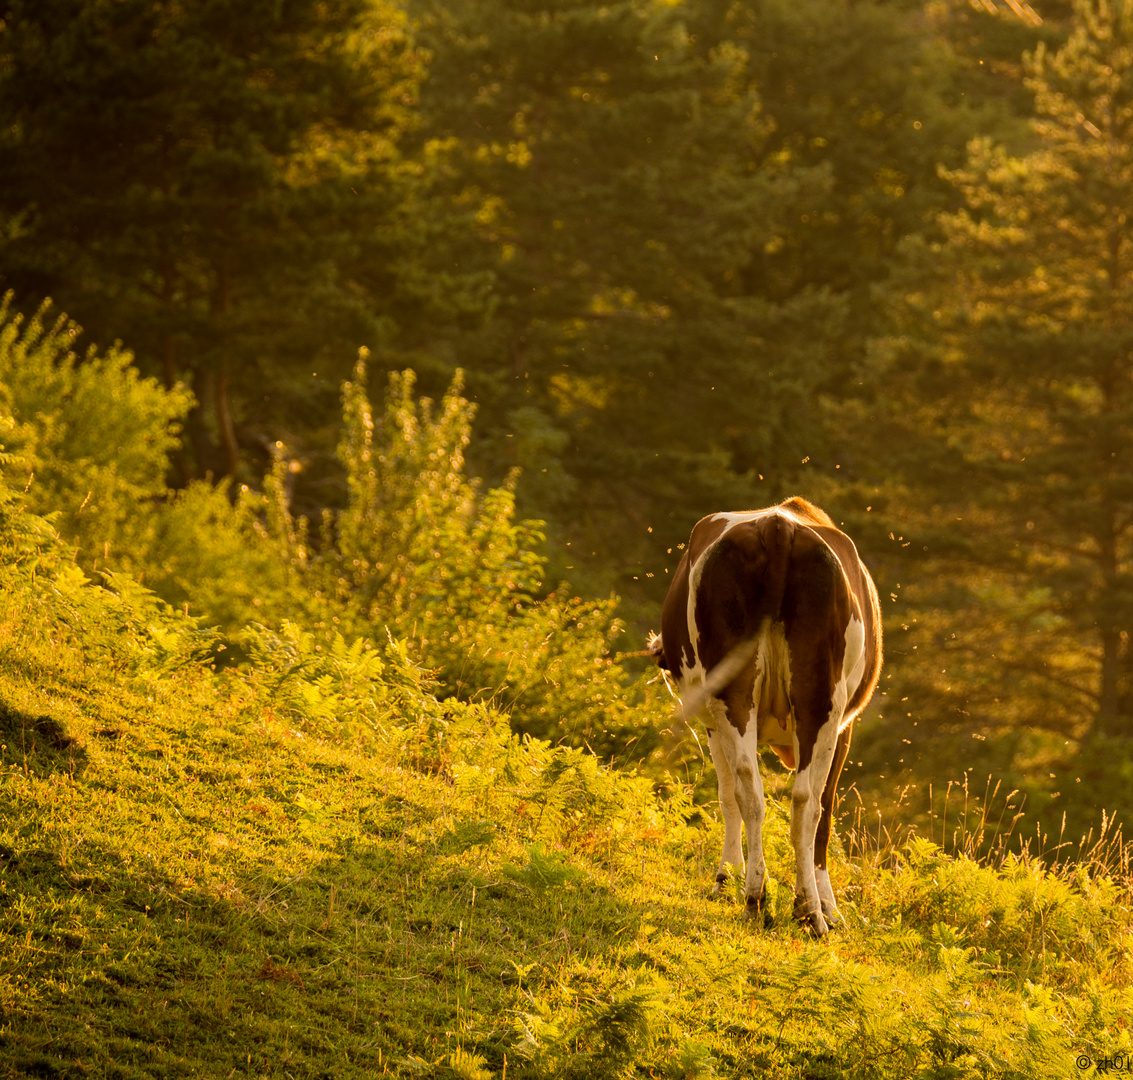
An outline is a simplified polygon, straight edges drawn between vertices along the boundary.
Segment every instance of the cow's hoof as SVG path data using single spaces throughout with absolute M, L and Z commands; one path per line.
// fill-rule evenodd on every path
M 710 892 L 710 899 L 716 899 L 725 895 L 730 878 L 727 874 L 717 874 L 715 882 Z
M 831 929 L 837 926 L 845 926 L 845 920 L 836 905 L 824 903 L 822 905 L 822 913 L 828 925 Z
M 760 920 L 765 928 L 770 926 L 772 922 L 771 914 L 766 903 L 766 889 L 758 896 L 748 896 L 745 905 L 744 918 L 749 921 Z
M 821 910 L 808 910 L 807 905 L 802 901 L 797 901 L 794 910 L 795 919 L 817 939 L 824 938 L 830 929 Z

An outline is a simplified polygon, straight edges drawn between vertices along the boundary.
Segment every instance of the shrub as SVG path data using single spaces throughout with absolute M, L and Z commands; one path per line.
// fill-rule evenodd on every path
M 113 593 L 125 611 L 154 613 L 164 603 L 211 625 L 264 660 L 267 638 L 309 641 L 313 654 L 353 649 L 359 643 L 406 641 L 414 662 L 435 671 L 439 697 L 489 701 L 511 711 L 517 729 L 556 741 L 589 746 L 604 756 L 645 758 L 658 746 L 654 720 L 666 712 L 660 689 L 632 676 L 616 657 L 622 626 L 615 617 L 616 599 L 582 600 L 565 585 L 545 590 L 542 523 L 515 519 L 514 477 L 487 491 L 463 471 L 475 407 L 463 397 L 460 373 L 439 403 L 416 398 L 413 372 L 391 374 L 384 410 L 375 415 L 366 391 L 366 352 L 360 353 L 353 379 L 344 385 L 344 429 L 338 452 L 349 492 L 346 508 L 326 513 L 316 529 L 292 514 L 286 492 L 287 455 L 283 446 L 260 494 L 243 487 L 232 500 L 227 489 L 199 481 L 174 494 L 164 479 L 191 396 L 181 387 L 168 390 L 136 374 L 129 353 L 116 346 L 100 357 L 92 348 L 81 362 L 70 348 L 79 330 L 62 316 L 48 328 L 46 303 L 26 325 L 5 300 L 0 308 L 0 468 L 11 486 L 27 489 L 27 508 L 34 516 L 50 512 L 60 535 L 79 549 L 77 564 L 87 575 L 115 569 Z
M 309 625 L 352 639 L 388 634 L 409 641 L 418 660 L 436 671 L 440 696 L 490 700 L 512 710 L 514 725 L 527 732 L 619 755 L 633 739 L 635 755 L 646 756 L 655 745 L 653 718 L 664 713 L 653 690 L 632 678 L 613 655 L 622 627 L 614 617 L 615 600 L 587 601 L 571 596 L 567 586 L 543 595 L 542 523 L 516 520 L 513 483 L 485 491 L 464 473 L 464 451 L 469 442 L 474 406 L 462 397 L 459 372 L 438 408 L 430 399 L 415 400 L 413 372 L 391 374 L 384 412 L 376 418 L 366 392 L 366 353 L 361 352 L 352 381 L 344 385 L 344 433 L 338 453 L 348 479 L 349 501 L 342 513 L 324 516 L 318 541 L 312 544 L 308 521 L 292 518 L 284 492 L 282 459 L 268 485 L 267 532 L 295 583 L 288 593 L 291 606 L 302 595 Z
M 17 489 L 27 488 L 29 510 L 39 514 L 56 513 L 55 523 L 62 537 L 77 546 L 84 566 L 112 554 L 120 570 L 139 566 L 155 501 L 166 497 L 169 456 L 178 446 L 180 425 L 193 400 L 185 387 L 163 388 L 155 380 L 141 377 L 131 363 L 132 355 L 116 345 L 100 357 L 92 345 L 81 362 L 72 348 L 80 329 L 62 315 L 48 326 L 49 301 L 44 303 L 30 321 L 11 311 L 11 294 L 0 301 L 0 409 L 5 415 L 3 476 Z

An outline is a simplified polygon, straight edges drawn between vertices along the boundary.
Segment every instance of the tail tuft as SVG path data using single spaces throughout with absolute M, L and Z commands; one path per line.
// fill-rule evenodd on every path
M 725 657 L 708 672 L 703 683 L 691 688 L 681 695 L 681 715 L 687 724 L 705 707 L 710 697 L 718 697 L 760 651 L 767 640 L 772 620 L 768 615 L 763 620 L 756 634 L 743 640 L 733 647 Z

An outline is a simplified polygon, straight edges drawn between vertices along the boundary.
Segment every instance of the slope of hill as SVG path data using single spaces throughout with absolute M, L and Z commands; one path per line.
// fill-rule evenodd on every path
M 832 873 L 848 924 L 822 942 L 811 941 L 790 919 L 790 859 L 784 802 L 772 802 L 768 831 L 772 925 L 744 924 L 738 904 L 705 899 L 721 838 L 712 807 L 697 808 L 683 783 L 659 793 L 646 779 L 602 766 L 590 753 L 518 738 L 483 705 L 438 701 L 400 648 L 338 642 L 328 653 L 298 660 L 294 641 L 267 640 L 257 665 L 219 671 L 198 656 L 209 640 L 181 616 L 128 591 L 119 594 L 27 559 L 7 571 L 0 607 L 0 1076 L 214 1077 L 503 1076 L 1066 1077 L 1103 1069 L 1129 1051 L 1133 933 L 1127 876 L 1115 881 L 1096 864 L 1050 873 L 1035 859 L 1006 857 L 997 868 L 945 855 L 923 839 L 836 861 Z

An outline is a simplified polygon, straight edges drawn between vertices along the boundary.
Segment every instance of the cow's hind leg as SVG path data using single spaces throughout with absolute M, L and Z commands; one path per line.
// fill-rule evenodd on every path
M 833 900 L 825 870 L 825 843 L 829 835 L 829 813 L 834 793 L 826 794 L 835 758 L 848 752 L 848 742 L 841 739 L 852 687 L 859 684 L 864 657 L 864 626 L 855 615 L 841 566 L 829 549 L 818 547 L 800 555 L 796 547 L 789 574 L 788 591 L 796 600 L 787 635 L 791 667 L 791 700 L 795 717 L 797 773 L 792 793 L 791 837 L 796 859 L 796 916 L 821 937 L 829 930 L 816 870 L 816 841 L 821 819 L 827 819 L 821 854 L 828 902 Z
M 845 922 L 836 904 L 827 868 L 827 854 L 838 781 L 850 747 L 852 726 L 848 724 L 839 734 L 833 759 L 821 799 L 821 812 L 815 837 L 814 858 L 816 883 L 823 915 L 829 924 Z
M 714 700 L 710 705 L 716 722 L 710 745 L 717 770 L 722 809 L 725 817 L 725 840 L 724 855 L 717 877 L 716 894 L 727 879 L 727 865 L 744 866 L 739 824 L 741 820 L 747 835 L 747 852 L 745 882 L 745 908 L 748 917 L 754 917 L 763 910 L 766 890 L 766 869 L 762 843 L 762 828 L 764 817 L 764 794 L 759 771 L 754 724 L 743 736 L 729 720 L 722 702 Z
M 730 878 L 730 867 L 736 867 L 741 873 L 745 866 L 742 843 L 742 817 L 736 797 L 732 757 L 725 747 L 720 730 L 721 724 L 727 725 L 726 717 L 713 717 L 713 725 L 708 732 L 710 753 L 717 775 L 718 795 L 725 831 L 722 855 L 716 874 L 712 895 L 716 898 L 723 893 Z
M 790 832 L 796 859 L 796 887 L 795 916 L 821 938 L 828 930 L 816 873 L 816 840 L 820 821 L 823 815 L 823 797 L 839 743 L 838 725 L 835 716 L 841 717 L 846 695 L 835 690 L 835 708 L 824 709 L 826 722 L 813 726 L 813 718 L 806 722 L 799 713 L 813 712 L 796 707 L 800 744 L 805 738 L 810 744 L 810 755 L 800 748 L 799 767 L 793 787 Z M 812 740 L 807 738 L 809 732 L 814 732 Z
M 748 853 L 745 883 L 745 913 L 748 918 L 755 918 L 764 912 L 766 896 L 766 868 L 762 844 L 762 828 L 765 811 L 764 794 L 753 732 L 750 740 L 746 737 L 741 740 L 744 750 L 736 767 L 736 794 L 746 827 Z

